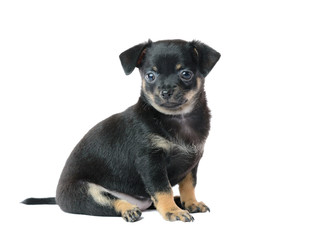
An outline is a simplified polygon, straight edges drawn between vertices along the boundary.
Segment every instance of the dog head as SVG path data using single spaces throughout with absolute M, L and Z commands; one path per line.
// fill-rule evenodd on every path
M 157 111 L 169 115 L 173 115 L 186 114 L 192 111 L 200 95 L 203 91 L 204 83 L 204 79 L 208 74 L 220 58 L 220 54 L 208 46 L 198 41 L 187 42 L 182 40 L 167 40 L 155 42 L 150 41 L 137 45 L 120 54 L 120 59 L 124 70 L 127 75 L 131 74 L 135 67 L 139 68 L 142 80 L 142 95 Z

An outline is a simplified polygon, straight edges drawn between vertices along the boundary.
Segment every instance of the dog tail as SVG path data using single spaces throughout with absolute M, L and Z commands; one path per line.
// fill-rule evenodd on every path
M 56 199 L 53 197 L 49 197 L 51 198 L 28 198 L 21 202 L 22 203 L 27 205 L 31 205 L 48 204 L 56 204 Z

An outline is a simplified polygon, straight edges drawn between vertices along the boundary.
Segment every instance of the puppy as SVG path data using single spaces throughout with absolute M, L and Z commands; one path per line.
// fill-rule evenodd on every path
M 137 103 L 121 113 L 116 114 L 99 123 L 88 132 L 73 150 L 66 163 L 61 175 L 56 192 L 56 198 L 38 199 L 31 198 L 24 201 L 25 204 L 58 204 L 63 211 L 71 213 L 101 216 L 122 216 L 126 221 L 133 222 L 139 220 L 143 211 L 153 205 L 165 220 L 174 221 L 178 220 L 186 222 L 194 220 L 190 213 L 210 211 L 208 207 L 202 202 L 197 201 L 195 195 L 195 188 L 197 180 L 197 168 L 203 153 L 204 146 L 210 127 L 210 112 L 208 108 L 204 88 L 204 79 L 220 58 L 220 54 L 208 46 L 198 41 L 187 42 L 182 40 L 169 40 L 154 42 L 150 41 L 137 45 L 120 54 L 120 58 L 125 74 L 130 75 L 137 66 L 140 72 L 142 81 L 141 95 Z M 174 199 L 171 187 L 179 183 L 180 199 Z

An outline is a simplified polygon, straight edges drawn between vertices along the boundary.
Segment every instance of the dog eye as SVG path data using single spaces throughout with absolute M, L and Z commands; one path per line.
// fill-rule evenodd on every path
M 191 71 L 187 70 L 183 70 L 182 72 L 181 70 L 179 77 L 180 75 L 180 79 L 184 81 L 188 81 L 192 79 L 193 75 L 193 73 Z
M 145 80 L 150 83 L 155 81 L 156 77 L 155 73 L 151 72 L 148 72 L 145 76 Z

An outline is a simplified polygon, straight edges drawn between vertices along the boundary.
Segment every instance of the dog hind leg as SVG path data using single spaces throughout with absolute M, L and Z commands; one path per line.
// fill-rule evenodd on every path
M 57 195 L 56 199 L 58 204 L 63 211 L 71 213 L 80 214 L 99 216 L 122 216 L 122 218 L 129 222 L 133 222 L 139 220 L 141 215 L 141 210 L 137 206 L 132 204 L 125 200 L 119 198 L 110 193 L 109 191 L 101 186 L 96 184 L 83 181 L 78 181 L 74 183 L 67 183 L 59 184 L 57 191 Z

